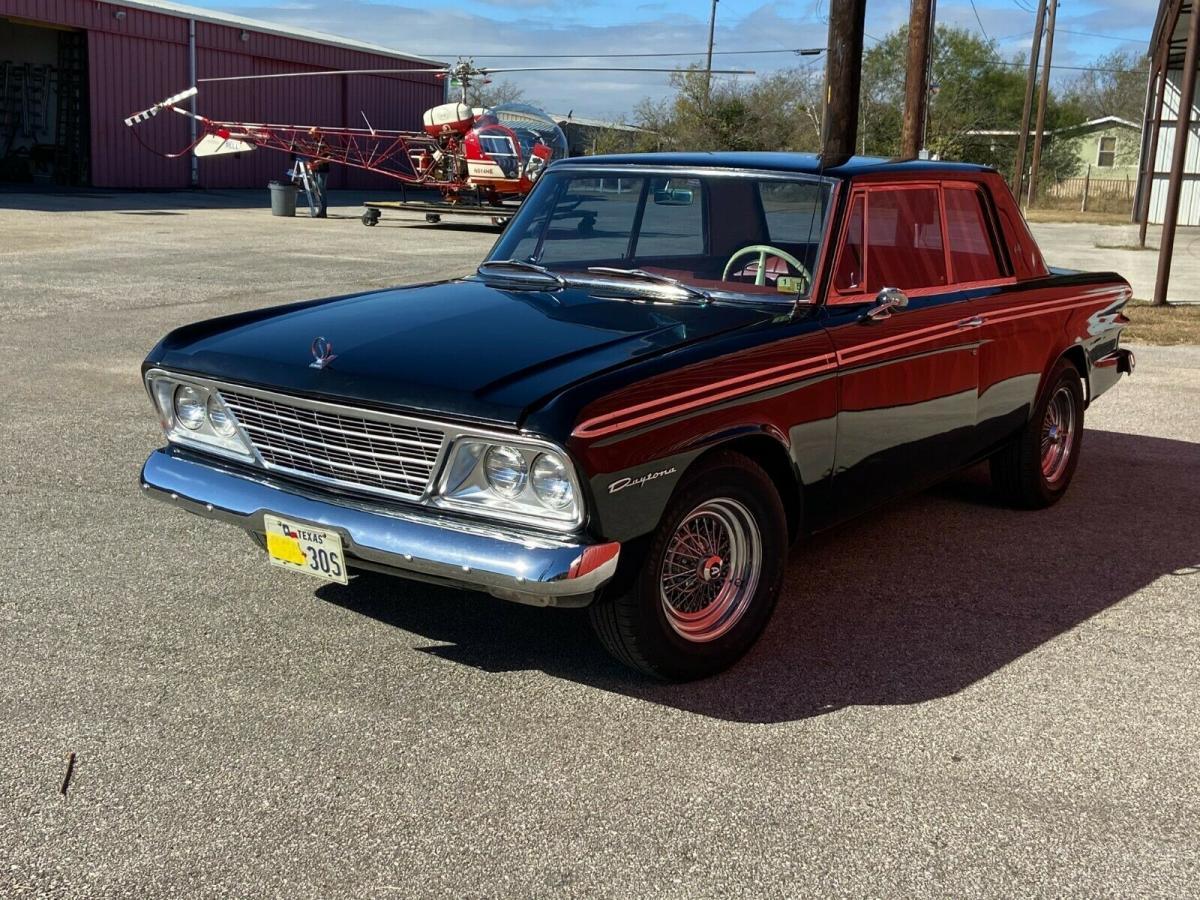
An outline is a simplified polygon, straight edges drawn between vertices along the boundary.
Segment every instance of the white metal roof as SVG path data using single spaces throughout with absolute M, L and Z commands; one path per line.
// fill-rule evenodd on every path
M 164 0 L 117 0 L 116 5 L 139 9 L 252 31 L 345 48 L 432 66 L 445 66 L 446 62 L 382 46 L 359 41 L 353 39 L 305 29 L 282 25 L 208 9 L 189 6 Z
M 1109 125 L 1117 125 L 1140 131 L 1140 126 L 1133 122 L 1117 116 L 1110 115 L 1088 120 L 1079 124 L 1056 129 L 1048 129 L 1046 133 L 1070 133 L 1095 129 Z M 1017 129 L 996 129 L 992 130 L 972 130 L 965 133 L 974 136 L 998 136 L 1014 137 L 1020 133 Z
M 587 127 L 620 131 L 636 132 L 640 133 L 647 132 L 647 129 L 630 124 L 582 117 L 573 115 L 567 115 L 548 113 L 552 119 L 560 123 L 567 123 Z

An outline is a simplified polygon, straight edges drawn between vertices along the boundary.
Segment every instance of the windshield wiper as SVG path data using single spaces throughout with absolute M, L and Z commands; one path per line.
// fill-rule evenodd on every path
M 567 282 L 564 277 L 538 264 L 518 259 L 507 259 L 505 260 L 487 260 L 477 267 L 477 274 L 486 275 L 484 269 L 488 267 L 494 267 L 509 268 L 541 275 L 554 281 L 559 288 L 566 288 Z
M 681 291 L 690 298 L 705 303 L 711 302 L 713 298 L 709 292 L 687 284 L 673 277 L 650 272 L 642 269 L 628 269 L 613 267 L 597 266 L 588 268 L 586 272 L 603 275 L 630 278 L 671 287 Z

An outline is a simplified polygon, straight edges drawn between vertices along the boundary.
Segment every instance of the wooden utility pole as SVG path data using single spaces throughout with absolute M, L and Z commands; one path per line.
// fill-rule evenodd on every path
M 1056 16 L 1058 0 L 1050 0 L 1049 5 L 1045 39 L 1046 43 L 1040 87 L 1037 114 L 1027 205 L 1032 208 L 1035 204 L 1047 106 Z
M 1024 177 L 1024 169 L 1034 90 L 1042 33 L 1044 26 L 1046 10 L 1046 0 L 1039 0 L 1029 64 L 1021 124 L 1018 140 L 1012 185 L 1014 195 L 1020 199 Z
M 865 19 L 866 0 L 830 0 L 826 81 L 826 97 L 823 125 L 822 156 L 824 165 L 835 165 L 854 154 L 857 134 Z
M 1154 306 L 1166 306 L 1169 281 L 1186 158 L 1186 153 L 1194 105 L 1197 73 L 1198 56 L 1200 52 L 1200 11 L 1193 11 L 1189 16 L 1189 26 L 1175 133 L 1175 139 L 1171 161 L 1154 296 L 1152 302 Z
M 901 139 L 901 156 L 905 158 L 916 158 L 923 147 L 925 134 L 925 121 L 929 94 L 928 79 L 931 43 L 933 0 L 911 0 L 906 73 L 904 116 Z
M 706 104 L 710 97 L 711 87 L 712 61 L 714 45 L 715 27 L 718 0 L 712 0 L 708 38 L 706 70 L 705 87 L 705 98 Z
M 1153 61 L 1151 67 L 1151 82 L 1156 88 L 1153 104 L 1153 119 L 1150 112 L 1149 92 L 1144 128 L 1149 136 L 1149 143 L 1142 164 L 1142 189 L 1138 197 L 1137 220 L 1139 224 L 1138 246 L 1145 249 L 1151 199 L 1156 169 L 1159 135 L 1161 130 L 1166 86 L 1168 78 L 1170 50 L 1169 36 L 1173 34 L 1182 10 L 1182 0 L 1174 0 L 1170 14 L 1166 18 L 1161 51 L 1158 59 Z

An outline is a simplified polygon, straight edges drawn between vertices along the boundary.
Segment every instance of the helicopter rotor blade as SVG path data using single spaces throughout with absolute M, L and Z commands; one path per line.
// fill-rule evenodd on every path
M 301 77 L 311 77 L 341 75 L 387 75 L 432 74 L 444 75 L 450 72 L 449 67 L 437 68 L 405 69 L 399 68 L 379 69 L 341 70 L 330 70 L 252 75 L 212 77 L 196 79 L 198 83 L 206 83 L 274 79 Z
M 486 75 L 497 73 L 526 72 L 632 72 L 665 73 L 685 72 L 688 70 L 677 68 L 617 67 L 574 67 L 552 66 L 537 66 L 535 67 L 507 67 L 495 68 L 487 67 L 476 70 L 479 74 Z M 711 75 L 751 75 L 756 74 L 754 70 L 736 69 L 711 69 Z M 709 69 L 697 69 L 697 71 L 709 73 Z
M 457 67 L 410 69 L 382 69 L 326 70 L 303 72 L 211 77 L 197 79 L 198 83 L 226 82 L 340 75 L 390 75 L 433 74 L 441 76 L 465 74 L 469 77 L 487 76 L 496 73 L 525 72 L 598 72 L 602 71 L 616 72 L 672 73 L 683 70 L 677 68 L 651 67 L 609 67 L 536 66 L 526 67 L 473 68 L 464 73 L 457 71 Z M 736 69 L 712 69 L 711 75 L 756 75 L 754 70 Z

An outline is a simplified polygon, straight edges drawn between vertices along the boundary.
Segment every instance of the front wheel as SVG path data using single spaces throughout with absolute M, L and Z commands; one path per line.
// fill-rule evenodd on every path
M 722 452 L 699 464 L 667 508 L 629 592 L 617 597 L 602 597 L 589 608 L 592 625 L 607 650 L 624 663 L 661 679 L 682 681 L 708 676 L 727 668 L 747 651 L 766 626 L 780 591 L 788 543 L 785 511 L 773 482 L 757 464 L 740 454 Z
M 1078 371 L 1070 360 L 1059 361 L 1050 374 L 1033 414 L 1018 436 L 991 458 L 990 465 L 993 484 L 1002 499 L 1014 506 L 1030 509 L 1049 507 L 1064 495 L 1072 479 L 1080 454 L 1084 423 L 1084 408 L 1082 382 Z

